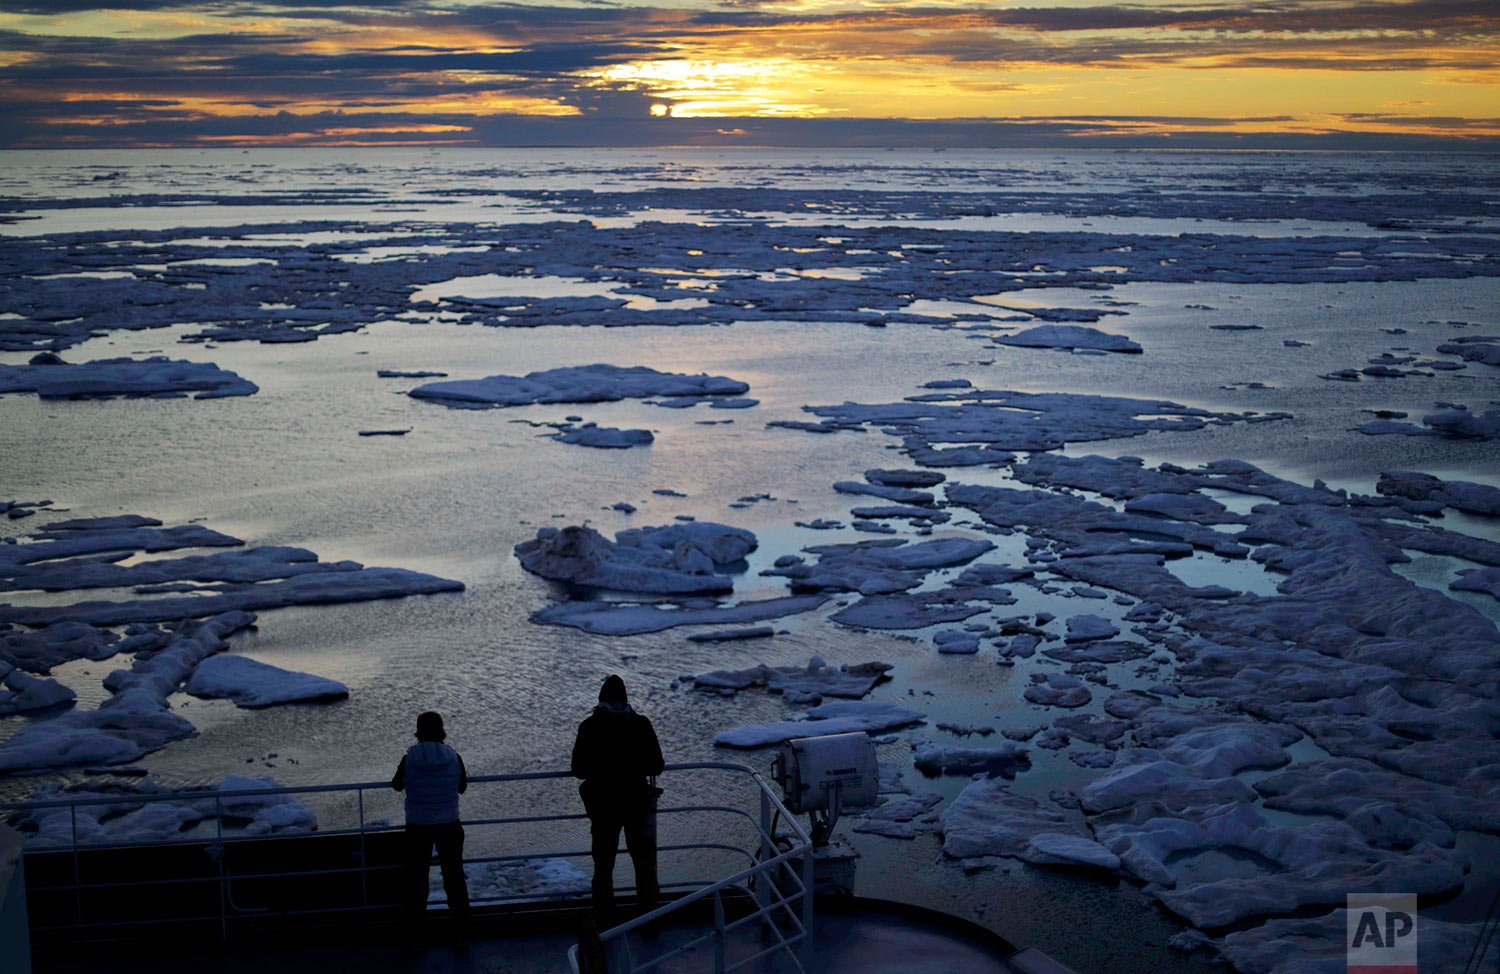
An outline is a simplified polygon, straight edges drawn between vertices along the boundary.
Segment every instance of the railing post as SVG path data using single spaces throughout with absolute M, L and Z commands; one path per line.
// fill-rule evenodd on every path
M 725 917 L 721 895 L 715 891 L 714 898 L 714 925 L 715 931 L 714 954 L 714 974 L 724 974 L 725 968 Z
M 772 816 L 770 794 L 762 785 L 758 790 L 760 794 L 760 829 L 761 835 L 760 860 L 763 863 L 775 857 L 774 846 L 770 832 Z M 766 923 L 774 922 L 767 908 L 770 904 L 775 871 L 773 867 L 764 871 L 757 876 L 756 889 L 757 904 Z
M 223 824 L 222 801 L 220 797 L 215 796 L 216 848 L 216 861 L 219 877 L 218 887 L 219 891 L 219 912 L 221 931 L 221 943 L 227 943 L 227 928 L 226 905 L 227 895 L 225 869 L 224 865 L 225 851 L 223 843 Z
M 802 860 L 802 916 L 803 936 L 800 951 L 804 968 L 811 968 L 814 956 L 814 907 L 813 896 L 814 874 L 814 847 L 809 843 Z
M 368 887 L 368 860 L 365 833 L 366 828 L 364 810 L 364 790 L 361 786 L 357 791 L 358 800 L 360 875 L 361 879 L 362 907 L 368 910 L 369 906 Z
M 72 853 L 74 876 L 75 908 L 75 921 L 78 926 L 82 927 L 81 886 L 81 866 L 78 848 L 77 821 L 77 805 L 72 805 L 70 809 L 72 840 Z

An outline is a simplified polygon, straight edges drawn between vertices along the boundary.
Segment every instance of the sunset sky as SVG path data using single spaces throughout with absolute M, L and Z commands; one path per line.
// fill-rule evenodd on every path
M 1118 3 L 1065 0 L 980 4 L 919 0 L 672 0 L 652 6 L 600 0 L 548 4 L 413 0 L 0 0 L 0 147 L 362 144 L 1099 145 L 1500 149 L 1500 0 L 1302 0 Z

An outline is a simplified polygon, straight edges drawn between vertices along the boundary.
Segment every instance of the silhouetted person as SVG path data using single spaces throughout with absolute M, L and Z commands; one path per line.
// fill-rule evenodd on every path
M 592 891 L 595 909 L 606 920 L 613 910 L 613 873 L 621 830 L 636 873 L 638 899 L 646 910 L 654 908 L 659 898 L 656 856 L 654 789 L 646 778 L 660 774 L 665 764 L 652 722 L 629 707 L 624 682 L 618 675 L 610 675 L 603 683 L 596 708 L 579 726 L 571 760 L 571 775 L 582 780 L 579 790 L 591 825 L 593 868 Z
M 436 847 L 449 908 L 460 932 L 467 930 L 470 903 L 463 867 L 464 832 L 459 819 L 458 796 L 467 790 L 467 771 L 459 754 L 444 743 L 446 735 L 441 714 L 426 711 L 417 717 L 416 744 L 411 746 L 399 764 L 390 786 L 398 792 L 405 791 L 406 839 L 404 889 L 408 920 L 414 933 L 419 932 L 426 907 L 432 849 Z

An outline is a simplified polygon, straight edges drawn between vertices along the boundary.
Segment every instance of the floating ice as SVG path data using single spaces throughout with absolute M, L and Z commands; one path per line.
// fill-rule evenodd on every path
M 251 395 L 259 391 L 256 385 L 211 363 L 200 363 L 157 356 L 144 359 L 121 358 L 97 360 L 85 363 L 14 366 L 0 365 L 0 393 L 34 392 L 42 399 L 101 398 L 120 396 L 181 396 L 193 391 L 196 399 L 203 399 Z
M 1028 748 L 1008 739 L 993 747 L 972 747 L 936 744 L 918 739 L 913 742 L 915 767 L 927 774 L 965 774 L 984 772 L 1009 779 L 1029 767 Z
M 174 633 L 164 649 L 147 659 L 137 661 L 131 670 L 115 670 L 106 680 L 106 685 L 114 694 L 95 710 L 76 710 L 22 728 L 0 746 L 0 773 L 80 765 L 126 764 L 169 743 L 196 733 L 192 724 L 170 711 L 167 698 L 204 658 L 227 649 L 227 635 L 251 625 L 255 617 L 247 612 L 227 612 L 197 624 L 189 623 Z
M 1349 969 L 1349 918 L 1346 910 L 1341 908 L 1321 916 L 1281 917 L 1252 928 L 1227 934 L 1219 943 L 1222 955 L 1236 970 L 1253 974 L 1345 974 Z M 1481 924 L 1454 923 L 1423 916 L 1417 941 L 1416 968 L 1425 971 L 1461 971 L 1473 963 L 1481 935 Z M 1478 959 L 1477 971 L 1500 960 L 1500 940 L 1493 940 Z
M 1097 842 L 1079 835 L 1051 832 L 1033 835 L 1020 856 L 1033 864 L 1095 867 L 1111 870 L 1119 868 L 1121 863 L 1119 857 Z
M 925 719 L 924 714 L 881 701 L 844 700 L 820 705 L 807 711 L 807 720 L 750 725 L 721 732 L 715 737 L 715 745 L 739 748 L 753 748 L 773 745 L 789 739 L 861 731 L 871 733 L 895 729 L 917 723 Z
M 1056 449 L 1068 443 L 1138 436 L 1154 431 L 1194 431 L 1213 421 L 1217 423 L 1282 418 L 1285 414 L 1216 413 L 1171 402 L 1063 393 L 1028 393 L 1008 391 L 967 390 L 910 397 L 906 402 L 870 405 L 849 402 L 835 406 L 804 406 L 804 410 L 822 418 L 828 431 L 874 427 L 905 438 L 903 450 L 924 467 L 1011 461 L 1011 450 L 1042 451 Z M 973 446 L 938 448 L 934 444 L 977 444 Z M 950 450 L 977 451 L 961 455 Z
M 1381 495 L 1418 502 L 1416 513 L 1433 513 L 1445 506 L 1470 513 L 1500 517 L 1500 488 L 1464 481 L 1446 481 L 1424 473 L 1407 471 L 1383 471 L 1375 487 Z
M 305 673 L 284 670 L 246 657 L 219 655 L 204 660 L 197 668 L 183 689 L 188 693 L 202 698 L 227 698 L 242 708 L 257 708 L 293 702 L 326 701 L 348 697 L 348 688 L 339 682 Z
M 249 778 L 232 774 L 226 776 L 216 790 L 222 796 L 162 801 L 175 793 L 148 779 L 131 786 L 114 785 L 109 790 L 42 788 L 33 795 L 32 801 L 111 799 L 105 803 L 47 808 L 27 808 L 15 814 L 16 825 L 29 833 L 28 847 L 110 844 L 148 844 L 179 840 L 183 831 L 203 821 L 221 818 L 227 826 L 241 826 L 246 835 L 306 833 L 317 829 L 316 813 L 287 795 L 248 796 L 243 792 L 280 787 L 273 777 Z M 148 797 L 159 800 L 141 801 Z
M 964 655 L 976 653 L 979 648 L 979 639 L 977 635 L 959 630 L 945 630 L 934 633 L 933 642 L 935 647 L 939 653 Z
M 1067 634 L 1064 640 L 1069 643 L 1079 643 L 1094 640 L 1109 639 L 1119 634 L 1120 630 L 1105 618 L 1095 615 L 1076 615 L 1067 620 Z
M 177 598 L 153 598 L 122 602 L 89 601 L 59 606 L 22 606 L 0 603 L 0 620 L 35 627 L 70 621 L 104 625 L 197 618 L 233 611 L 258 611 L 296 605 L 359 601 L 464 590 L 463 583 L 398 568 L 363 568 L 357 571 L 332 571 L 296 575 L 283 580 L 239 587 L 217 594 Z
M 1437 352 L 1458 355 L 1466 360 L 1493 366 L 1500 366 L 1500 336 L 1463 336 L 1454 339 L 1450 342 L 1438 345 Z
M 473 380 L 452 380 L 427 384 L 411 389 L 408 395 L 449 405 L 508 406 L 573 402 L 599 402 L 656 396 L 740 396 L 750 388 L 746 383 L 724 377 L 663 373 L 643 366 L 623 367 L 605 364 L 595 364 L 534 372 L 522 377 L 499 375 Z
M 1108 333 L 1092 328 L 1076 325 L 1060 325 L 1048 324 L 1030 328 L 1013 335 L 997 337 L 995 341 L 1000 344 L 1024 347 L 1072 349 L 1095 349 L 1105 351 L 1132 353 L 1142 353 L 1142 346 L 1121 335 Z
M 934 569 L 965 564 L 993 549 L 995 545 L 982 539 L 946 538 L 916 543 L 899 540 L 874 540 L 850 544 L 815 546 L 803 549 L 819 557 L 813 566 L 796 562 L 766 570 L 762 574 L 785 576 L 793 592 L 830 591 L 856 591 L 864 595 L 888 594 L 916 587 Z
M 890 838 L 913 839 L 919 831 L 929 831 L 933 826 L 915 820 L 926 817 L 943 800 L 939 794 L 928 791 L 919 791 L 896 798 L 885 798 L 877 806 L 870 810 L 860 822 L 853 827 L 854 832 L 875 834 Z
M 1400 854 L 1371 847 L 1355 830 L 1340 822 L 1317 822 L 1301 827 L 1272 827 L 1250 804 L 1228 803 L 1212 809 L 1195 819 L 1160 816 L 1138 823 L 1127 821 L 1101 825 L 1095 831 L 1100 842 L 1120 857 L 1123 867 L 1147 883 L 1146 891 L 1195 926 L 1209 928 L 1225 926 L 1250 917 L 1289 913 L 1306 906 L 1344 904 L 1349 890 L 1441 894 L 1461 887 L 1467 864 L 1459 854 L 1424 843 Z M 1228 850 L 1239 855 L 1234 869 L 1215 864 Z
M 1086 704 L 1093 698 L 1090 692 L 1077 677 L 1063 673 L 1053 672 L 1049 673 L 1033 673 L 1031 677 L 1032 683 L 1024 689 L 1023 695 L 1027 700 L 1039 705 L 1075 708 Z
M 944 854 L 957 859 L 990 856 L 1022 857 L 1032 838 L 1041 834 L 1084 835 L 1065 813 L 1044 808 L 1032 798 L 1012 793 L 1002 779 L 984 778 L 968 784 L 940 815 Z
M 586 423 L 581 426 L 564 426 L 557 434 L 552 434 L 551 438 L 564 443 L 604 449 L 626 449 L 634 446 L 651 444 L 654 440 L 654 435 L 647 429 L 624 429 L 608 427 L 600 427 L 593 423 Z
M 830 667 L 815 657 L 806 667 L 785 666 L 773 667 L 762 664 L 751 668 L 733 671 L 718 670 L 691 678 L 695 688 L 711 692 L 744 690 L 762 684 L 768 692 L 785 694 L 804 702 L 825 696 L 855 699 L 863 697 L 885 679 L 884 673 L 891 668 L 889 664 L 872 662 L 839 668 Z
M 692 602 L 682 604 L 581 601 L 564 602 L 538 611 L 529 618 L 533 623 L 568 626 L 601 635 L 633 635 L 660 631 L 679 626 L 692 625 L 735 624 L 779 618 L 815 609 L 828 600 L 826 595 L 801 595 L 721 606 L 712 603 Z
M 541 528 L 535 539 L 516 545 L 515 554 L 525 569 L 543 577 L 620 591 L 672 594 L 704 594 L 730 591 L 734 584 L 728 576 L 717 573 L 719 565 L 737 561 L 755 547 L 754 536 L 745 530 L 707 522 L 621 531 L 613 543 L 590 527 Z
M 1486 593 L 1500 600 L 1500 568 L 1491 567 L 1483 569 L 1477 569 L 1463 572 L 1460 577 L 1449 584 L 1449 588 L 1456 591 L 1473 591 Z
M 13 669 L 4 676 L 5 690 L 0 690 L 0 716 L 22 712 L 40 710 L 59 705 L 76 699 L 76 693 L 54 679 L 39 679 Z

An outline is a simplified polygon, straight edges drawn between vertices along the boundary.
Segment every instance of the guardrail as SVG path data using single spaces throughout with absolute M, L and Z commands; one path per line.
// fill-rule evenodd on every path
M 113 796 L 0 804 L 0 814 L 67 808 L 71 825 L 71 842 L 27 849 L 27 856 L 72 855 L 71 882 L 32 886 L 28 894 L 73 895 L 73 921 L 34 926 L 36 933 L 147 923 L 211 923 L 217 921 L 220 939 L 228 941 L 231 921 L 244 917 L 344 914 L 390 909 L 390 904 L 370 901 L 371 877 L 400 870 L 399 864 L 371 865 L 368 844 L 382 833 L 399 833 L 402 826 L 366 820 L 366 792 L 392 796 L 388 781 L 340 784 Z M 811 948 L 813 920 L 812 842 L 760 774 L 746 765 L 723 762 L 669 764 L 666 775 L 709 770 L 746 776 L 759 796 L 758 816 L 734 804 L 690 804 L 658 809 L 658 817 L 710 813 L 741 817 L 756 829 L 753 848 L 718 842 L 688 842 L 658 846 L 658 852 L 697 853 L 712 851 L 744 856 L 749 865 L 720 879 L 664 882 L 663 890 L 687 890 L 679 897 L 645 915 L 601 932 L 600 939 L 620 958 L 616 966 L 626 971 L 646 971 L 692 947 L 713 939 L 716 974 L 731 971 L 770 952 L 785 951 L 799 971 Z M 320 869 L 233 871 L 226 867 L 226 853 L 238 844 L 274 841 L 276 836 L 225 833 L 226 806 L 243 805 L 246 799 L 309 795 L 352 796 L 357 826 L 314 831 L 316 837 L 358 836 L 353 866 Z M 214 835 L 144 842 L 113 841 L 93 842 L 79 840 L 79 809 L 101 806 L 144 807 L 155 803 L 213 803 Z M 95 851 L 203 846 L 214 864 L 209 875 L 84 882 L 80 858 Z M 216 909 L 158 920 L 84 920 L 84 897 L 103 891 L 187 889 L 207 883 L 218 888 Z M 235 904 L 234 884 L 333 876 L 358 877 L 359 894 L 354 904 L 269 911 Z M 712 900 L 715 920 L 712 931 L 660 956 L 636 962 L 626 935 L 704 900 Z M 777 942 L 752 956 L 725 966 L 726 934 L 753 922 L 762 922 Z M 587 820 L 581 813 L 463 818 L 465 830 Z M 467 857 L 464 865 L 513 862 L 550 858 L 591 859 L 589 849 L 556 849 Z M 476 787 L 571 777 L 566 771 L 470 776 L 470 797 Z M 724 894 L 742 892 L 756 903 L 750 914 L 725 922 Z M 473 904 L 556 899 L 554 891 L 472 896 Z M 779 845 L 775 824 L 783 818 L 790 833 Z M 570 964 L 578 971 L 577 946 L 569 950 Z

